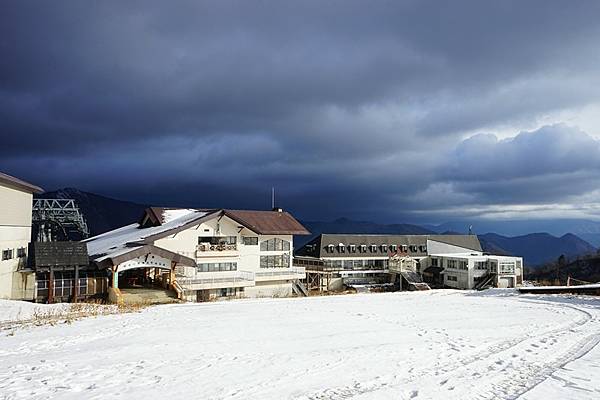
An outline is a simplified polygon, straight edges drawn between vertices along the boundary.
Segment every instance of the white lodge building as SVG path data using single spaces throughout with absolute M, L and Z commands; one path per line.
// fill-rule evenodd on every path
M 41 188 L 0 172 L 0 288 L 0 298 L 7 299 L 32 300 L 34 295 L 35 277 L 33 273 L 25 269 L 27 262 L 28 245 L 31 239 L 32 212 L 33 194 L 43 192 Z
M 485 254 L 476 235 L 395 235 L 351 234 L 321 234 L 306 244 L 296 252 L 293 265 L 306 267 L 308 289 L 322 291 L 337 290 L 350 286 L 386 286 L 397 271 L 388 263 L 393 256 L 407 257 L 414 262 L 416 272 L 426 282 L 435 287 L 444 287 L 460 289 L 475 289 L 487 286 L 502 287 L 515 287 L 523 282 L 523 266 L 521 257 L 502 256 Z
M 293 235 L 310 234 L 292 215 L 279 209 L 273 211 L 185 209 L 176 209 L 152 207 L 146 210 L 140 222 L 123 227 L 86 240 L 91 260 L 103 268 L 109 268 L 112 272 L 112 288 L 118 297 L 120 291 L 116 289 L 150 283 L 174 289 L 180 298 L 189 301 L 205 301 L 221 297 L 281 297 L 291 295 L 293 291 L 304 294 L 304 288 L 300 281 L 306 277 L 304 268 L 292 267 Z

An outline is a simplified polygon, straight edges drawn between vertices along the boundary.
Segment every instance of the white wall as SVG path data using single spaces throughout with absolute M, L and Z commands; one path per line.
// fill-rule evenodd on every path
M 6 185 L 0 184 L 0 255 L 3 250 L 13 249 L 13 259 L 2 261 L 0 257 L 0 298 L 33 299 L 32 294 L 25 291 L 23 285 L 28 284 L 31 279 L 30 274 L 26 276 L 19 272 L 16 272 L 20 265 L 27 260 L 17 258 L 17 248 L 24 248 L 27 250 L 31 235 L 32 203 L 33 197 L 31 193 L 24 192 Z
M 283 268 L 274 268 L 270 269 L 260 268 L 260 255 L 275 255 L 288 254 L 290 259 L 289 265 L 292 266 L 293 240 L 293 235 L 258 235 L 246 228 L 241 229 L 239 224 L 227 217 L 219 218 L 208 221 L 171 236 L 157 240 L 154 245 L 183 255 L 193 259 L 198 263 L 236 262 L 238 271 L 256 272 L 281 271 Z M 246 287 L 243 296 L 250 297 L 269 297 L 291 294 L 291 283 L 286 281 L 270 281 L 268 282 L 257 282 L 256 287 Z M 237 251 L 196 252 L 198 244 L 198 238 L 204 236 L 237 236 Z M 278 238 L 290 242 L 290 251 L 260 251 L 260 242 L 274 238 Z M 243 245 L 243 236 L 258 237 L 258 245 Z M 208 274 L 210 272 L 195 272 L 189 268 L 185 268 L 186 276 Z

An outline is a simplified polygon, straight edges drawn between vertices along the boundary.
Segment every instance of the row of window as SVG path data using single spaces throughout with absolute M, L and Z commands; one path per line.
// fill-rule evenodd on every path
M 260 251 L 289 251 L 291 247 L 290 242 L 278 238 L 274 238 L 260 242 Z M 225 237 L 210 236 L 206 237 L 198 237 L 198 244 L 223 245 L 235 245 L 237 242 L 237 236 L 223 236 Z M 248 237 L 244 236 L 241 241 L 245 245 L 258 245 L 258 237 Z
M 290 242 L 277 238 L 267 240 L 260 242 L 260 251 L 289 251 L 291 246 Z
M 388 267 L 388 260 L 324 260 L 324 265 L 328 267 L 338 268 L 347 270 L 362 269 L 383 269 Z
M 260 256 L 260 268 L 288 268 L 290 265 L 290 259 L 289 255 L 283 254 L 285 255 L 278 255 Z
M 12 249 L 6 249 L 2 251 L 2 261 L 14 259 L 15 251 Z M 22 258 L 26 256 L 26 250 L 25 246 L 20 248 L 16 249 L 16 257 L 18 258 Z
M 197 266 L 197 272 L 210 272 L 231 271 L 237 271 L 237 262 L 224 262 L 222 263 L 199 263 Z
M 356 253 L 357 251 L 361 253 L 365 253 L 369 250 L 372 254 L 379 250 L 382 252 L 386 253 L 389 251 L 394 252 L 394 253 L 399 251 L 405 253 L 411 252 L 415 253 L 419 251 L 423 252 L 427 251 L 427 245 L 395 245 L 397 244 L 389 245 L 385 244 L 377 245 L 373 244 L 369 245 L 363 244 L 358 245 L 352 244 L 348 245 L 340 244 L 337 246 L 330 244 L 326 248 L 326 252 L 333 253 L 336 247 L 340 253 L 345 253 L 346 251 L 349 253 Z
M 468 265 L 467 261 L 463 260 L 460 260 L 451 259 L 447 260 L 447 267 L 452 269 L 467 270 L 468 270 Z
M 214 236 L 210 236 L 208 237 L 198 237 L 198 244 L 204 244 L 202 243 L 213 245 L 235 245 L 237 242 L 237 237 L 235 236 L 228 236 L 220 237 Z

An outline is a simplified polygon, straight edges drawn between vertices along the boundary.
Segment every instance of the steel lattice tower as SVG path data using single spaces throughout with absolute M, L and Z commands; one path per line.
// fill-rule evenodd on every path
M 76 203 L 73 199 L 34 199 L 33 206 L 33 216 L 32 220 L 33 224 L 32 237 L 34 241 L 48 242 L 49 241 L 80 240 L 89 237 L 89 230 L 86 222 Z

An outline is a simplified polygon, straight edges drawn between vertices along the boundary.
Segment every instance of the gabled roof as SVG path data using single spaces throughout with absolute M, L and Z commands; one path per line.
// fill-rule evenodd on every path
M 100 267 L 107 268 L 135 258 L 143 256 L 151 253 L 171 260 L 179 264 L 196 267 L 196 262 L 190 258 L 156 246 L 150 245 L 139 245 L 141 246 L 126 247 L 117 252 L 112 253 L 108 255 L 97 258 L 93 261 Z
M 42 193 L 43 189 L 37 186 L 17 178 L 4 173 L 0 172 L 0 184 L 2 184 L 16 188 L 16 189 L 30 193 Z
M 311 233 L 290 214 L 284 211 L 268 211 L 246 210 L 223 210 L 225 215 L 249 229 L 258 234 L 267 235 L 307 235 Z
M 128 225 L 85 240 L 90 255 L 98 257 L 113 254 L 117 254 L 125 249 L 134 245 L 139 245 L 152 244 L 157 236 L 164 237 L 173 234 L 202 222 L 203 218 L 211 214 L 199 210 L 169 221 L 161 225 L 145 227 L 144 228 L 138 223 Z
M 89 253 L 96 262 L 108 259 L 116 259 L 121 260 L 121 256 L 126 255 L 134 258 L 132 250 L 141 246 L 153 245 L 156 240 L 169 236 L 198 225 L 203 222 L 225 216 L 258 234 L 291 234 L 289 235 L 310 233 L 295 219 L 289 213 L 280 211 L 264 211 L 209 209 L 184 209 L 157 207 L 151 207 L 146 209 L 140 221 L 123 227 L 85 240 Z

